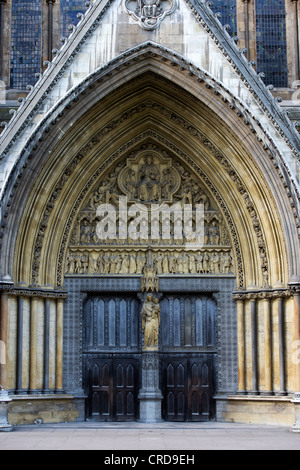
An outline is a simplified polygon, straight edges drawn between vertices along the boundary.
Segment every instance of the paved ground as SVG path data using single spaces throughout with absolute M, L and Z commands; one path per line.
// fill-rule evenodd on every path
M 81 423 L 69 423 L 52 425 L 46 424 L 14 427 L 12 432 L 0 432 L 0 450 L 82 450 L 127 451 L 127 456 L 129 451 L 147 450 L 168 451 L 215 450 L 300 450 L 300 434 L 291 432 L 289 428 L 273 426 L 248 425 L 231 423 L 164 423 L 153 425 L 138 423 L 96 423 L 85 422 Z M 112 453 L 106 452 L 104 454 L 109 457 Z

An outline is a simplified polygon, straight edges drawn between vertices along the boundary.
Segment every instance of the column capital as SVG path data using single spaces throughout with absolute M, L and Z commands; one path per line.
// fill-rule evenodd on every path
M 54 4 L 56 0 L 46 0 L 47 3 L 50 4 L 48 3 Z M 0 1 L 1 1 L 2 0 L 0 0 Z

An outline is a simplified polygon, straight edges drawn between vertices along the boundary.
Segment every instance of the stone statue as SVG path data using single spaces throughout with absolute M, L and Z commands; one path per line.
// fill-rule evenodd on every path
M 146 202 L 149 201 L 158 201 L 161 196 L 161 188 L 159 182 L 160 175 L 157 166 L 154 164 L 152 154 L 147 154 L 145 158 L 144 163 L 141 167 L 138 174 L 139 186 L 139 199 Z
M 147 295 L 143 305 L 141 313 L 142 317 L 142 329 L 144 337 L 144 345 L 143 349 L 152 350 L 158 350 L 158 342 L 160 319 L 160 313 L 159 298 L 154 300 L 152 295 Z
M 214 220 L 211 225 L 209 229 L 209 243 L 212 245 L 218 245 L 219 243 L 220 238 L 219 229 L 217 222 Z

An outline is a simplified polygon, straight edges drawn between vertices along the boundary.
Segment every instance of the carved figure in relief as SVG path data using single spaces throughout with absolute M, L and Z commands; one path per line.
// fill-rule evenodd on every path
M 149 201 L 158 201 L 161 196 L 161 188 L 159 184 L 159 171 L 156 165 L 154 164 L 152 154 L 147 154 L 145 158 L 144 163 L 139 170 L 138 174 L 139 188 L 139 199 L 146 202 Z
M 121 274 L 128 274 L 129 268 L 129 257 L 126 253 L 123 257 L 123 258 L 120 271 Z
M 130 169 L 129 168 L 128 172 L 125 182 L 126 187 L 133 197 L 136 197 L 136 175 L 134 170 Z
M 203 273 L 209 273 L 209 256 L 205 253 L 203 256 Z
M 210 244 L 213 245 L 218 245 L 220 240 L 220 235 L 219 228 L 217 223 L 218 222 L 214 220 L 211 225 L 208 231 L 209 241 Z
M 225 252 L 222 256 L 221 258 L 221 262 L 222 268 L 221 266 L 222 273 L 230 273 L 231 269 L 232 261 L 231 255 L 230 257 L 229 253 Z
M 165 17 L 166 15 L 170 15 L 176 8 L 177 4 L 176 0 L 169 0 L 165 1 L 159 0 L 136 0 L 136 4 L 133 6 L 131 6 L 129 0 L 123 0 L 123 4 L 126 12 L 132 16 L 139 24 L 142 28 L 148 30 L 152 30 L 156 28 Z
M 137 269 L 136 258 L 134 254 L 132 252 L 130 255 L 129 270 L 129 271 L 131 274 L 135 274 Z
M 163 273 L 165 274 L 169 274 L 169 259 L 168 255 L 165 255 L 163 259 Z
M 92 253 L 90 253 L 88 259 L 88 273 L 91 274 L 97 273 L 98 269 L 97 268 L 97 260 L 94 259 L 92 255 Z
M 146 257 L 143 253 L 139 253 L 137 257 L 137 271 L 138 273 L 142 273 L 144 269 L 144 267 L 146 263 Z
M 154 261 L 157 274 L 162 274 L 163 270 L 162 265 L 163 257 L 161 253 L 159 252 L 158 252 L 155 257 L 155 259 Z
M 194 255 L 192 254 L 190 254 L 189 257 L 189 272 L 192 273 L 196 273 L 196 260 Z
M 147 295 L 141 310 L 142 322 L 142 329 L 144 337 L 144 345 L 143 349 L 158 349 L 158 343 L 160 320 L 160 311 L 159 300 L 157 299 L 154 300 L 152 295 Z
M 81 244 L 89 244 L 90 242 L 90 228 L 87 219 L 83 219 L 82 224 L 80 228 L 80 240 Z
M 218 253 L 215 252 L 211 257 L 211 261 L 212 265 L 211 268 L 211 272 L 216 273 L 216 274 L 219 273 L 219 266 L 220 258 L 218 254 Z
M 169 269 L 170 273 L 174 274 L 177 273 L 177 260 L 174 254 L 172 254 L 169 259 Z
M 110 256 L 109 252 L 107 252 L 103 254 L 103 273 L 107 274 L 108 273 L 110 272 L 110 266 L 111 262 L 110 260 Z
M 160 4 L 160 0 L 138 0 L 138 13 L 139 13 L 141 17 L 150 18 L 154 18 L 161 14 L 161 9 L 159 8 Z
M 97 261 L 97 272 L 101 274 L 104 272 L 104 266 L 103 255 L 102 253 L 98 256 Z
M 162 194 L 164 197 L 168 197 L 174 185 L 174 178 L 169 168 L 167 168 L 163 170 L 162 188 Z
M 209 210 L 210 206 L 210 201 L 208 197 L 203 191 L 202 189 L 198 189 L 200 190 L 196 190 L 193 194 L 193 204 L 198 204 L 202 203 L 204 205 L 204 209 L 207 210 Z
M 203 273 L 203 255 L 199 252 L 196 259 L 196 269 L 197 273 Z

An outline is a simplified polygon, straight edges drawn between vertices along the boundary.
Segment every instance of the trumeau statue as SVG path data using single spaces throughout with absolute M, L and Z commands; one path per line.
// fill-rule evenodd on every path
M 153 299 L 153 295 L 149 294 L 146 297 L 141 311 L 142 321 L 142 329 L 144 337 L 144 350 L 157 350 L 158 348 L 159 333 L 160 319 L 160 312 L 159 299 L 157 298 Z
M 148 30 L 152 30 L 158 27 L 161 21 L 168 15 L 172 14 L 177 7 L 177 0 L 123 0 L 124 10 L 136 20 L 142 28 Z

